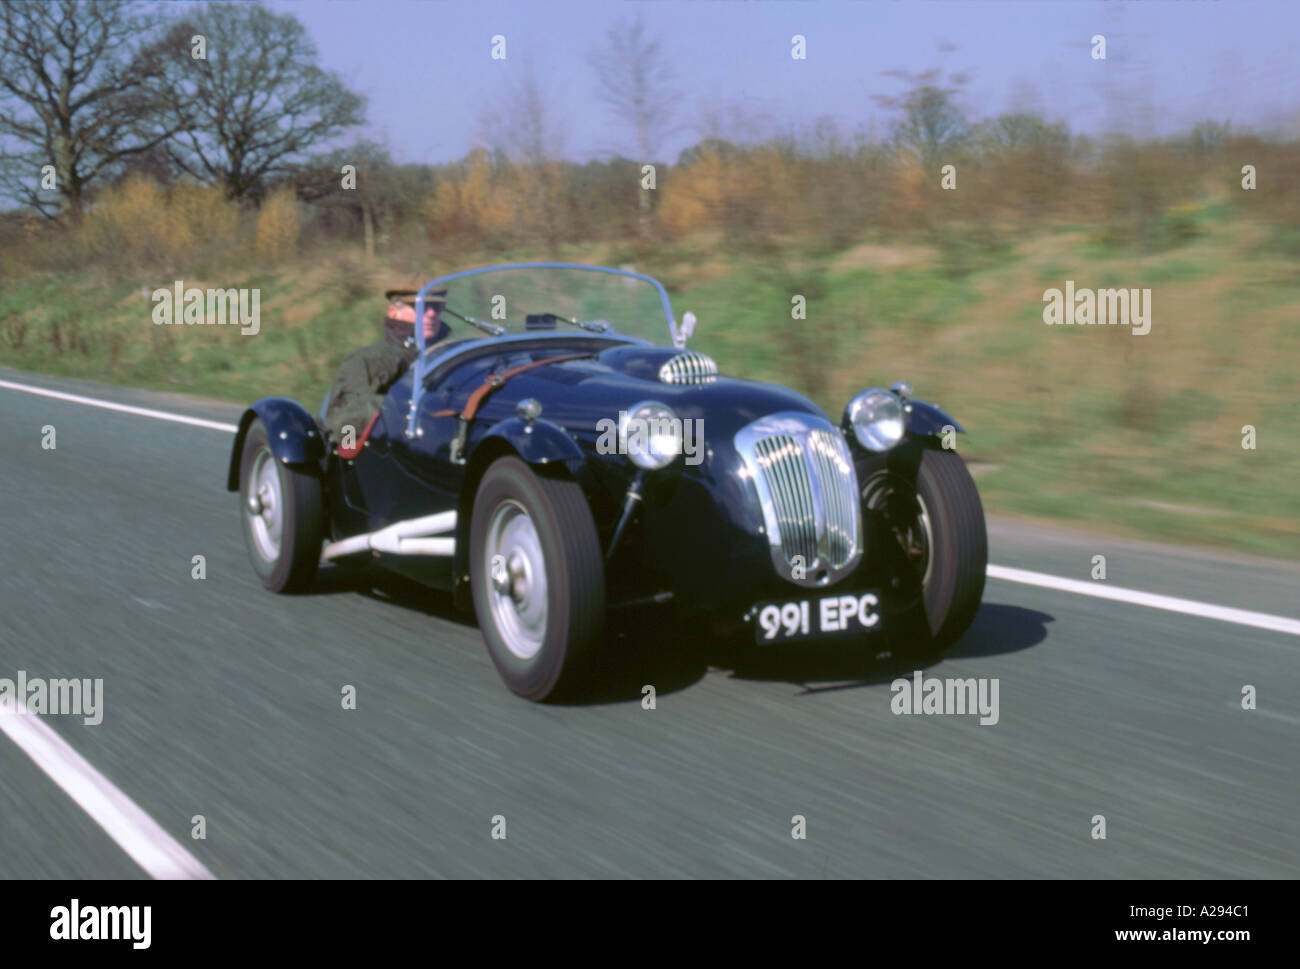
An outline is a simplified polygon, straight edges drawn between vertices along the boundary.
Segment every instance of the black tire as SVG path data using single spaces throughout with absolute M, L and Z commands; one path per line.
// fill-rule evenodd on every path
M 979 608 L 985 581 L 988 555 L 986 524 L 978 492 L 962 458 L 954 451 L 927 448 L 923 453 L 917 476 L 917 494 L 929 515 L 932 537 L 930 552 L 930 575 L 924 586 L 924 613 L 933 651 L 945 649 L 957 641 L 969 627 Z
M 241 519 L 251 565 L 266 588 L 275 592 L 295 592 L 308 588 L 315 577 L 319 563 L 323 534 L 323 496 L 319 476 L 291 468 L 276 460 L 270 448 L 266 429 L 260 420 L 254 420 L 245 438 L 241 455 L 240 482 Z M 282 502 L 279 524 L 279 544 L 270 541 L 264 529 L 260 531 L 256 520 L 266 521 L 265 514 L 253 512 L 254 488 L 250 479 L 256 470 L 259 477 L 270 474 L 273 468 Z
M 569 479 L 540 477 L 517 457 L 501 457 L 486 470 L 475 496 L 470 532 L 471 589 L 478 621 L 491 658 L 503 682 L 513 693 L 534 701 L 552 700 L 577 694 L 590 674 L 603 629 L 606 609 L 604 563 L 595 523 L 580 487 Z M 524 545 L 535 536 L 546 584 L 545 595 L 529 600 L 528 591 L 538 592 L 531 572 L 535 560 L 523 554 L 522 568 L 517 573 L 500 550 L 504 572 L 494 572 L 488 541 L 496 542 L 499 529 L 522 530 Z M 543 600 L 546 612 L 539 625 L 527 630 L 532 639 L 516 631 Z M 512 625 L 509 609 L 514 608 L 518 625 Z

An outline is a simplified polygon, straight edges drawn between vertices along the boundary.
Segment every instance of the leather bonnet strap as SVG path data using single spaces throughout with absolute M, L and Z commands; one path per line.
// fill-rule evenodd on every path
M 456 416 L 467 423 L 473 420 L 486 398 L 512 378 L 530 370 L 547 365 L 592 357 L 595 354 L 585 353 L 554 356 L 528 362 L 507 370 L 500 374 L 490 374 L 485 381 L 470 394 L 462 410 L 448 409 L 435 412 L 429 415 L 434 418 Z

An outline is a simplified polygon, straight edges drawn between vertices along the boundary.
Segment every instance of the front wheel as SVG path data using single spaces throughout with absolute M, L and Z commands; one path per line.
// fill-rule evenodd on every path
M 908 569 L 923 593 L 918 616 L 928 640 L 913 647 L 912 652 L 939 651 L 955 643 L 971 625 L 980 605 L 987 569 L 987 531 L 981 502 L 973 481 L 961 457 L 953 451 L 928 448 L 922 452 L 914 481 L 908 481 L 896 472 L 880 469 L 862 483 L 864 511 L 881 522 L 890 539 L 898 544 L 900 567 Z
M 241 516 L 251 564 L 266 588 L 275 592 L 300 591 L 310 585 L 316 574 L 320 556 L 323 531 L 323 500 L 321 482 L 317 476 L 291 468 L 276 460 L 270 448 L 267 432 L 261 421 L 256 419 L 250 426 L 244 441 L 241 459 Z
M 501 457 L 487 469 L 475 495 L 470 533 L 471 588 L 477 617 L 491 658 L 501 678 L 512 692 L 538 702 L 575 691 L 591 667 L 605 617 L 605 587 L 603 558 L 595 525 L 582 489 L 572 480 L 540 477 L 518 458 Z

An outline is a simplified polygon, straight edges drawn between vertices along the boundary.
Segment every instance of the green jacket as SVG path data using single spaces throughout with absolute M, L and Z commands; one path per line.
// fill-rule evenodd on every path
M 343 438 L 345 428 L 350 425 L 354 428 L 354 437 L 358 439 L 373 415 L 380 408 L 388 390 L 414 361 L 418 353 L 416 347 L 384 342 L 361 347 L 347 356 L 342 363 L 330 392 L 325 418 L 326 428 L 331 440 L 339 443 Z

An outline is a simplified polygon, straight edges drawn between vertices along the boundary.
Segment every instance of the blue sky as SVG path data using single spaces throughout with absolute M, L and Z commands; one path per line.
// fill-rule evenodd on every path
M 846 133 L 886 119 L 871 97 L 900 89 L 882 72 L 894 68 L 916 71 L 936 66 L 971 76 L 962 99 L 975 118 L 1025 106 L 1068 123 L 1072 131 L 1173 132 L 1205 117 L 1300 135 L 1300 0 L 1097 2 L 1093 0 L 966 0 L 822 0 L 696 0 L 271 0 L 269 7 L 301 18 L 319 47 L 322 62 L 368 98 L 370 123 L 362 133 L 387 145 L 399 161 L 443 162 L 461 157 L 476 143 L 485 107 L 503 98 L 531 69 L 560 123 L 556 137 L 566 158 L 595 158 L 626 142 L 599 101 L 587 56 L 618 18 L 640 16 L 663 43 L 677 69 L 679 131 L 666 140 L 658 158 L 669 160 L 700 136 L 699 120 L 712 109 L 740 108 L 740 115 L 781 130 L 830 116 Z M 1098 32 L 1107 36 L 1107 61 L 1092 60 L 1089 39 Z M 794 33 L 807 37 L 807 60 L 789 56 Z M 507 59 L 490 59 L 491 37 L 505 35 Z

